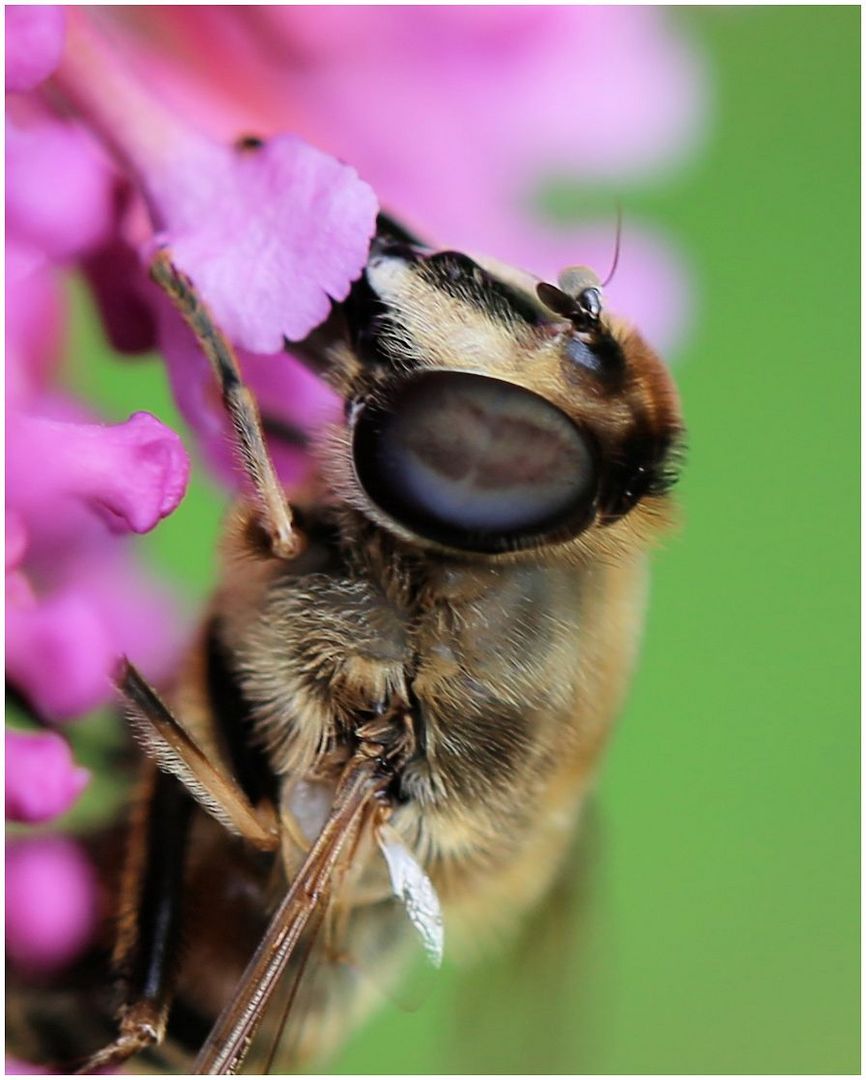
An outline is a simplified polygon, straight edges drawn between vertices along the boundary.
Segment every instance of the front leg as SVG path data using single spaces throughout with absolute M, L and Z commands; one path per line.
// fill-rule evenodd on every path
M 232 426 L 237 454 L 255 499 L 260 524 L 269 541 L 272 553 L 279 558 L 292 559 L 299 553 L 301 538 L 293 524 L 293 516 L 266 446 L 261 418 L 254 397 L 242 380 L 234 350 L 220 327 L 215 323 L 207 306 L 188 278 L 175 267 L 168 252 L 163 250 L 152 260 L 151 273 L 152 280 L 164 290 L 195 336 L 199 346 L 211 364 L 221 389 L 224 405 Z
M 216 768 L 133 665 L 124 659 L 117 685 L 127 704 L 127 719 L 134 736 L 145 753 L 165 772 L 177 777 L 200 805 L 230 832 L 243 838 L 260 850 L 273 851 L 279 845 L 273 813 L 252 806 L 239 784 Z
M 136 806 L 121 887 L 121 908 L 113 963 L 123 979 L 125 1001 L 119 1013 L 120 1029 L 117 1039 L 90 1057 L 78 1072 L 85 1073 L 117 1066 L 144 1049 L 163 1041 L 177 971 L 183 896 L 183 882 L 190 825 L 196 801 L 229 830 L 261 850 L 274 850 L 279 842 L 274 821 L 249 803 L 239 785 L 216 769 L 137 670 L 124 659 L 116 684 L 126 702 L 130 726 L 139 743 L 155 763 L 148 768 L 145 793 Z

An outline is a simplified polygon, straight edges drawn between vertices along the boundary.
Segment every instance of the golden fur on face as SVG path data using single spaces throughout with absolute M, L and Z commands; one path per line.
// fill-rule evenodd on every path
M 682 429 L 677 391 L 666 366 L 628 323 L 604 312 L 593 334 L 581 333 L 538 301 L 535 279 L 487 260 L 481 265 L 460 255 L 456 271 L 431 275 L 428 264 L 410 262 L 399 256 L 382 256 L 367 277 L 388 312 L 378 336 L 378 347 L 388 360 L 371 364 L 345 343 L 332 350 L 329 378 L 347 401 L 375 406 L 408 380 L 431 371 L 473 373 L 497 379 L 525 389 L 551 403 L 591 437 L 612 486 L 627 488 L 629 468 L 643 486 L 642 497 L 626 499 L 627 509 L 600 506 L 592 522 L 574 535 L 564 531 L 536 544 L 527 544 L 532 558 L 582 560 L 596 556 L 608 559 L 646 545 L 671 519 L 670 500 L 665 497 L 674 480 Z M 423 538 L 376 506 L 358 482 L 350 423 L 327 432 L 320 454 L 329 489 L 345 504 L 408 542 L 447 551 L 449 546 Z M 504 562 L 522 558 L 521 547 L 513 547 L 491 557 Z M 491 281 L 502 284 L 504 298 L 483 299 Z M 592 365 L 595 343 L 601 343 L 610 361 Z

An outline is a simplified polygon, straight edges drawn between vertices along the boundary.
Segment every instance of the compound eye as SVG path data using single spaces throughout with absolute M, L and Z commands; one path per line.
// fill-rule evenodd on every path
M 437 371 L 425 373 L 404 384 L 385 406 L 364 406 L 356 419 L 353 444 L 356 476 L 370 499 L 393 519 L 423 537 L 466 550 L 492 552 L 527 546 L 543 536 L 569 529 L 575 533 L 588 524 L 594 510 L 597 482 L 595 459 L 586 437 L 561 410 L 537 394 L 503 381 L 469 373 Z

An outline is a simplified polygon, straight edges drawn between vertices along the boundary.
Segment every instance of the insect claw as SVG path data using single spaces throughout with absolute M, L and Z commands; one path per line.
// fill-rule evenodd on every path
M 152 1001 L 145 1000 L 134 1003 L 127 1009 L 121 1021 L 121 1032 L 114 1041 L 92 1055 L 75 1071 L 74 1075 L 83 1075 L 114 1068 L 148 1047 L 162 1042 L 165 1032 L 165 1011 Z

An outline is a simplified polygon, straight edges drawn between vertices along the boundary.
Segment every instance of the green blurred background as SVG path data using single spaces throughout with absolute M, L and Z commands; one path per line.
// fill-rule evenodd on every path
M 682 492 L 685 527 L 658 556 L 642 666 L 564 884 L 509 950 L 468 972 L 447 969 L 420 1010 L 408 1014 L 388 1003 L 334 1063 L 339 1072 L 850 1073 L 859 1071 L 858 655 L 859 9 L 802 7 L 670 10 L 707 58 L 715 86 L 714 114 L 705 148 L 673 178 L 622 192 L 627 214 L 666 226 L 692 261 L 699 304 L 688 344 L 676 361 L 691 436 Z M 178 425 L 158 362 L 116 365 L 106 350 L 93 315 L 79 296 L 73 380 L 117 419 L 143 407 Z M 143 543 L 193 600 L 209 589 L 222 497 L 199 476 L 181 510 Z M 549 209 L 565 218 L 598 201 L 599 192 L 560 192 Z M 106 726 L 98 717 L 76 734 L 82 756 L 93 761 Z M 102 778 L 78 817 L 104 810 L 111 782 Z

